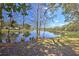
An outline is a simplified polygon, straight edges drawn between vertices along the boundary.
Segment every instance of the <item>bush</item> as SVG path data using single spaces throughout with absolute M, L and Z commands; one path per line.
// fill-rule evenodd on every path
M 28 30 L 24 35 L 27 37 L 31 34 L 30 33 Z
M 2 32 L 0 30 L 0 42 L 2 42 Z
M 23 39 L 22 37 L 21 42 L 24 42 L 24 38 Z

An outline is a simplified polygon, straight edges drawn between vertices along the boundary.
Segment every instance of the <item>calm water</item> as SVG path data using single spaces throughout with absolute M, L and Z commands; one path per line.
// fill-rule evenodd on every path
M 13 36 L 13 35 L 11 36 L 12 40 L 11 38 L 12 42 L 21 42 L 22 37 L 26 43 L 27 42 L 30 41 L 31 38 L 34 38 L 35 39 L 37 35 L 36 32 L 37 31 L 33 31 L 29 33 L 31 34 L 27 37 L 23 35 L 25 34 L 21 33 L 21 34 L 16 33 L 19 34 L 17 36 Z M 48 32 L 46 31 L 47 32 L 41 31 L 40 32 L 40 36 L 38 37 L 43 38 L 54 38 L 58 36 L 59 35 L 57 35 L 53 33 Z M 8 37 L 6 36 L 4 37 L 3 38 L 3 43 L 6 43 L 6 40 L 4 40 Z
M 37 31 L 32 31 L 28 37 L 24 37 L 22 33 L 17 36 L 16 41 L 16 42 L 20 42 L 23 37 L 25 42 L 26 42 L 30 40 L 30 38 L 34 38 L 35 39 L 37 35 L 36 32 Z M 56 35 L 53 33 L 48 32 L 46 31 L 47 32 L 41 31 L 40 34 L 40 38 L 54 38 L 58 36 L 59 35 Z

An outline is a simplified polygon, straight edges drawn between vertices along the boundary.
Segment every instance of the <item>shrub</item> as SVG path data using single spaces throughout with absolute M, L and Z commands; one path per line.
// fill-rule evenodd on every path
M 24 38 L 23 39 L 22 37 L 21 42 L 24 42 Z
M 28 30 L 24 35 L 27 37 L 31 34 L 30 33 Z

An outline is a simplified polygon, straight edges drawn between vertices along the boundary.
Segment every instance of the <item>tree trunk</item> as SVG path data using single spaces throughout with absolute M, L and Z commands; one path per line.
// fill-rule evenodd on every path
M 11 42 L 10 38 L 11 34 L 10 35 L 10 30 L 12 23 L 12 17 L 13 19 L 12 15 L 12 11 L 11 10 L 10 22 L 8 30 L 8 37 L 7 42 L 10 43 Z
M 24 19 L 24 15 L 23 17 L 23 31 L 22 31 L 24 34 L 24 26 L 25 28 L 24 24 L 25 20 Z
M 39 34 L 40 36 L 41 26 L 41 20 L 38 22 L 40 22 L 39 29 Z
M 42 9 L 40 5 L 39 10 L 39 34 L 40 36 L 41 27 L 42 22 L 41 19 L 42 19 L 41 16 L 41 11 Z M 40 37 L 40 38 L 41 38 L 42 37 Z
M 8 42 L 6 43 L 10 43 L 11 42 L 10 37 L 10 32 L 11 24 L 11 20 L 12 18 L 10 16 L 10 22 L 8 30 L 8 37 L 6 41 Z
M 10 29 L 8 27 L 8 38 L 6 40 L 7 43 L 10 43 Z
M 37 15 L 36 26 L 37 24 L 36 29 L 37 35 L 36 39 L 38 40 L 39 36 L 39 28 L 38 27 L 40 26 L 38 26 L 39 14 L 39 3 L 38 5 L 37 11 Z
M 45 33 L 46 29 L 46 20 L 45 18 L 44 25 L 44 33 Z M 43 37 L 45 40 L 45 36 Z M 46 34 L 44 34 L 42 34 L 44 35 Z
M 0 43 L 2 43 L 2 4 L 0 4 Z
M 23 17 L 23 29 L 24 27 L 24 15 Z
M 0 43 L 2 43 L 2 19 L 0 19 Z
M 43 38 L 45 38 L 45 35 L 44 37 L 45 34 L 44 35 L 45 32 L 45 22 L 44 24 L 44 29 Z

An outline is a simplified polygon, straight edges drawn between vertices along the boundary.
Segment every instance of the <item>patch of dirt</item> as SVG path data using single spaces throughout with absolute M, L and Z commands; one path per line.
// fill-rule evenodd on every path
M 76 51 L 76 49 L 78 50 L 79 47 L 77 48 L 75 48 L 77 46 L 79 46 L 79 45 L 78 43 L 76 46 L 74 46 L 74 45 L 79 42 L 79 41 L 76 41 L 75 44 L 73 40 L 71 41 L 72 40 L 68 40 L 71 42 L 66 41 L 68 42 L 64 42 L 63 40 L 57 41 L 59 40 L 52 40 L 54 39 L 50 40 L 45 40 L 47 39 L 43 40 L 39 40 L 35 42 L 31 42 L 25 43 L 24 42 L 20 43 L 14 43 L 0 44 L 0 55 L 3 56 L 77 56 L 78 54 Z

